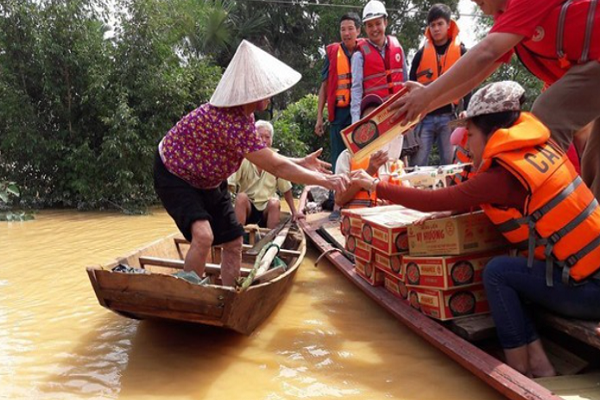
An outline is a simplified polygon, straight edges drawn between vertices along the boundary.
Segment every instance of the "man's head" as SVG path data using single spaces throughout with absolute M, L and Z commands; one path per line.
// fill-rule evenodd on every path
M 478 5 L 484 14 L 494 16 L 499 12 L 505 10 L 508 0 L 471 0 Z
M 354 12 L 350 12 L 343 15 L 340 20 L 340 37 L 346 48 L 353 49 L 356 43 L 357 38 L 360 34 L 360 19 L 358 15 Z
M 365 96 L 361 102 L 361 118 L 363 118 L 369 114 L 373 111 L 383 103 L 383 99 L 377 95 L 373 94 L 368 94 L 370 95 Z
M 438 46 L 446 43 L 448 39 L 448 31 L 450 26 L 451 14 L 451 10 L 446 4 L 434 4 L 428 12 L 427 21 L 428 27 L 434 42 Z
M 255 124 L 256 129 L 258 134 L 261 139 L 267 146 L 267 147 L 271 147 L 273 142 L 273 136 L 274 130 L 273 126 L 270 122 L 263 120 L 258 120 Z
M 363 22 L 365 26 L 365 30 L 370 41 L 379 46 L 383 46 L 385 42 L 385 33 L 388 22 L 387 19 L 388 15 L 384 5 L 379 0 L 370 0 L 363 9 Z

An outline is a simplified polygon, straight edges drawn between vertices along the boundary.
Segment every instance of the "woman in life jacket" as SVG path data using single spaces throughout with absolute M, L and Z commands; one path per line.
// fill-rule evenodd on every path
M 504 350 L 507 364 L 529 377 L 552 376 L 556 373 L 545 352 L 523 299 L 565 316 L 584 319 L 600 319 L 600 210 L 594 196 L 578 175 L 562 150 L 550 140 L 550 131 L 530 113 L 520 111 L 524 90 L 518 83 L 508 81 L 489 84 L 475 93 L 468 107 L 466 117 L 455 122 L 468 129 L 467 149 L 472 158 L 475 175 L 462 184 L 432 191 L 388 185 L 360 171 L 354 172 L 351 177 L 369 191 L 377 190 L 377 197 L 417 210 L 429 212 L 466 211 L 479 206 L 513 246 L 522 251 L 519 257 L 502 256 L 493 258 L 484 269 L 483 280 L 500 342 Z

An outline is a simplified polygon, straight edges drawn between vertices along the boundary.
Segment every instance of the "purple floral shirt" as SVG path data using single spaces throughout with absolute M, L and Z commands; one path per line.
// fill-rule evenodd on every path
M 223 108 L 214 107 L 206 103 L 183 117 L 168 133 L 163 140 L 160 147 L 161 158 L 165 166 L 170 172 L 196 187 L 201 189 L 216 187 L 239 169 L 245 155 L 262 149 L 266 147 L 256 132 L 254 116 L 246 116 L 241 107 Z

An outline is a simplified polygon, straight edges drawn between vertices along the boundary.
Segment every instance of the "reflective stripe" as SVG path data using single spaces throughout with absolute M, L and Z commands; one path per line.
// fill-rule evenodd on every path
M 597 0 L 591 0 L 588 12 L 585 35 L 584 44 L 581 56 L 579 62 L 584 63 L 588 61 L 588 56 L 590 47 L 591 39 L 591 34 L 593 29 L 593 25 Z
M 348 84 L 339 84 L 337 85 L 337 89 L 347 89 L 351 88 L 352 85 L 350 83 Z
M 369 80 L 383 77 L 387 76 L 386 72 L 382 72 L 382 73 L 373 74 L 365 77 L 363 77 L 363 82 L 367 80 Z
M 365 89 L 364 92 L 365 94 L 377 91 L 382 89 L 386 89 L 389 87 L 388 84 L 386 84 L 384 85 L 376 86 L 371 88 Z
M 399 68 L 397 69 L 391 69 L 387 70 L 387 73 L 388 75 L 394 73 L 399 73 L 403 72 L 403 68 Z
M 338 75 L 338 79 L 340 80 L 347 79 L 351 79 L 352 75 L 351 73 L 346 73 L 348 74 L 342 74 Z
M 567 0 L 563 5 L 560 12 L 558 24 L 557 29 L 556 43 L 557 55 L 559 59 L 564 59 L 565 55 L 563 51 L 563 41 L 564 29 L 566 17 L 567 10 L 573 0 Z

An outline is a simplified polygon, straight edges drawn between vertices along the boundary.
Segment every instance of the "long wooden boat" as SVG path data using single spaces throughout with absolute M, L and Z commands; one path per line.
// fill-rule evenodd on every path
M 600 338 L 593 333 L 596 322 L 569 320 L 540 311 L 538 323 L 542 334 L 553 339 L 544 345 L 556 367 L 559 362 L 563 376 L 531 380 L 502 362 L 502 350 L 495 344 L 495 328 L 489 315 L 466 317 L 456 321 L 443 323 L 429 318 L 396 297 L 382 286 L 376 287 L 372 286 L 355 272 L 351 255 L 344 251 L 345 240 L 339 228 L 339 222 L 328 221 L 329 212 L 319 212 L 307 215 L 306 220 L 298 222 L 307 236 L 325 258 L 369 297 L 416 333 L 489 385 L 510 399 L 522 400 L 574 398 L 581 399 L 600 399 Z M 307 187 L 301 196 L 299 209 L 304 211 L 313 187 Z
M 182 270 L 189 243 L 178 234 L 174 234 L 150 244 L 145 247 L 105 265 L 87 266 L 87 272 L 99 302 L 103 306 L 121 315 L 136 319 L 159 319 L 181 321 L 217 326 L 233 330 L 246 335 L 252 333 L 272 312 L 291 286 L 296 272 L 304 257 L 306 250 L 306 241 L 303 233 L 297 226 L 292 226 L 283 243 L 278 255 L 287 265 L 286 271 L 270 279 L 274 274 L 266 273 L 245 290 L 222 286 L 220 276 L 221 247 L 213 246 L 206 272 L 211 284 L 198 285 L 172 275 Z M 244 245 L 243 253 L 242 276 L 248 276 L 257 256 L 251 251 L 252 245 Z M 126 273 L 112 271 L 118 264 L 144 270 L 149 273 Z M 257 231 L 266 234 L 269 230 L 255 229 L 249 232 L 251 244 Z

